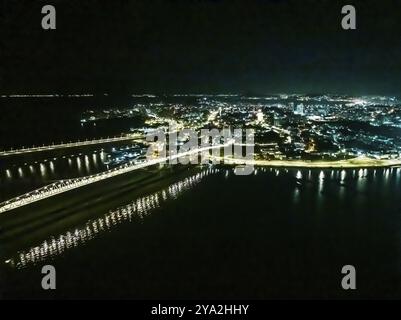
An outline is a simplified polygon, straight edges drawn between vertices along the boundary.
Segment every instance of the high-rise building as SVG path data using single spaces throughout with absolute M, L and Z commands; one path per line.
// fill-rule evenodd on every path
M 256 115 L 257 117 L 257 122 L 261 123 L 262 122 L 264 121 L 264 115 L 262 111 L 260 110 L 259 109 Z
M 294 112 L 294 114 L 300 115 L 304 115 L 304 105 L 301 103 L 302 104 L 298 104 L 295 109 Z

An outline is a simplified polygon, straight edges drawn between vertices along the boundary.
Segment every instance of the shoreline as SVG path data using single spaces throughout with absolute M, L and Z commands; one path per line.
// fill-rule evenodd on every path
M 293 168 L 316 168 L 339 169 L 344 169 L 351 168 L 355 169 L 362 168 L 376 168 L 397 167 L 401 167 L 401 159 L 388 159 L 382 160 L 363 157 L 349 159 L 347 160 L 314 161 L 300 160 L 255 160 L 235 159 L 231 159 L 219 157 L 214 157 L 214 159 L 218 159 L 222 161 L 223 164 L 236 165 L 242 165 L 263 166 L 270 167 Z

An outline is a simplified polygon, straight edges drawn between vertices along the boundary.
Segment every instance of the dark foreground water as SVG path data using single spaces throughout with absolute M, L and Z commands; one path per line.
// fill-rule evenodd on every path
M 401 298 L 401 171 L 397 169 L 340 171 L 259 169 L 253 176 L 234 176 L 231 168 L 205 168 L 183 170 L 159 169 L 145 173 L 146 178 L 131 177 L 132 183 L 140 186 L 140 182 L 147 186 L 129 190 L 129 183 L 110 200 L 87 202 L 87 206 L 69 203 L 66 213 L 52 223 L 54 227 L 47 226 L 31 240 L 3 230 L 4 240 L 1 280 L 4 298 L 25 297 L 68 298 L 279 298 L 370 298 Z M 45 264 L 55 265 L 57 272 L 57 290 L 49 292 L 41 289 L 41 267 Z M 357 272 L 357 291 L 346 291 L 341 288 L 341 267 L 348 264 L 354 265 Z M 82 217 L 82 221 L 78 223 L 67 217 L 72 215 Z M 17 214 L 27 214 L 28 209 Z M 150 181 L 156 175 L 159 179 Z

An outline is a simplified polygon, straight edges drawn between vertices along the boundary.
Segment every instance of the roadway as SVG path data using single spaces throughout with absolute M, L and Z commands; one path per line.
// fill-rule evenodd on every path
M 199 148 L 185 152 L 172 155 L 166 157 L 149 160 L 139 163 L 132 162 L 97 174 L 72 179 L 60 180 L 51 184 L 11 199 L 4 202 L 0 203 L 0 214 L 29 204 L 38 201 L 75 189 L 100 181 L 150 166 L 170 162 L 170 163 L 179 158 L 186 157 L 215 149 L 227 147 L 235 143 L 231 140 L 224 144 Z M 401 166 L 401 159 L 391 159 L 383 160 L 361 157 L 346 160 L 328 161 L 285 160 L 255 160 L 237 159 L 226 157 L 217 157 L 209 155 L 210 159 L 227 164 L 247 165 L 256 166 L 283 167 L 314 168 L 361 168 L 384 167 Z
M 13 150 L 3 151 L 0 152 L 0 157 L 4 156 L 17 155 L 29 153 L 45 151 L 49 151 L 59 149 L 87 146 L 92 145 L 109 143 L 118 142 L 136 139 L 143 138 L 143 136 L 138 134 L 129 134 L 118 137 L 106 138 L 91 140 L 82 141 L 65 143 L 55 144 L 45 146 L 26 148 L 17 149 Z
M 161 158 L 154 159 L 139 163 L 132 162 L 97 174 L 76 178 L 74 179 L 60 180 L 51 184 L 0 203 L 0 214 L 38 201 L 88 185 L 100 181 L 140 169 L 150 166 L 158 164 L 166 163 L 167 161 L 171 162 L 179 158 L 186 157 L 196 154 L 202 153 L 214 149 L 223 148 L 233 144 L 233 140 L 231 140 L 225 144 L 223 144 L 199 148 L 192 150 Z
M 255 160 L 237 159 L 225 157 L 211 157 L 216 160 L 221 161 L 225 164 L 231 164 L 259 166 L 280 167 L 312 168 L 373 168 L 388 167 L 401 166 L 401 159 L 376 159 L 365 157 L 359 157 L 346 160 L 321 160 L 317 161 L 299 160 Z

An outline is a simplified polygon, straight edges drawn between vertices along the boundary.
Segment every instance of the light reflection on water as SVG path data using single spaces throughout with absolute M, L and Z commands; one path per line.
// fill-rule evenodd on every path
M 12 166 L 9 168 L 4 168 L 4 172 L 0 170 L 0 179 L 4 179 L 4 182 L 16 182 L 23 178 L 45 178 L 50 175 L 54 178 L 57 176 L 64 177 L 75 176 L 79 173 L 91 174 L 101 169 L 106 157 L 103 151 L 99 153 L 93 152 L 90 156 L 81 154 L 52 158 L 51 160 L 45 159 L 41 161 L 37 161 L 17 166 Z
M 84 226 L 49 239 L 43 242 L 39 245 L 31 248 L 26 251 L 19 252 L 13 257 L 5 261 L 8 264 L 19 269 L 41 262 L 45 260 L 59 255 L 70 249 L 80 246 L 93 239 L 103 232 L 107 231 L 120 224 L 126 222 L 131 222 L 133 218 L 137 218 L 141 219 L 150 214 L 151 211 L 161 206 L 163 202 L 177 199 L 179 195 L 195 186 L 204 178 L 209 175 L 217 173 L 221 169 L 212 168 L 205 170 L 172 184 L 166 188 L 144 197 L 139 198 L 129 204 L 110 211 L 97 219 L 87 221 Z
M 30 191 L 44 186 L 56 180 L 76 178 L 76 177 L 95 174 L 105 170 L 106 166 L 104 165 L 105 153 L 95 151 L 86 155 L 65 155 L 48 159 L 44 159 L 35 161 L 31 159 L 24 163 L 18 164 L 6 163 L 4 167 L 0 169 L 0 184 L 5 192 L 0 193 L 0 201 L 4 201 Z
M 39 245 L 18 253 L 6 262 L 17 268 L 22 268 L 61 254 L 67 250 L 84 244 L 104 232 L 124 222 L 131 222 L 133 218 L 142 219 L 155 209 L 161 207 L 163 202 L 177 199 L 181 193 L 192 188 L 200 182 L 204 177 L 221 171 L 223 169 L 210 168 L 173 184 L 162 190 L 141 198 L 107 213 L 95 220 L 89 220 L 81 227 L 49 239 Z M 365 192 L 371 183 L 388 185 L 393 184 L 399 184 L 401 180 L 401 168 L 366 170 L 291 170 L 287 172 L 281 169 L 273 168 L 260 168 L 253 174 L 257 176 L 269 173 L 277 177 L 283 175 L 295 177 L 295 182 L 292 188 L 292 198 L 294 205 L 298 205 L 303 198 L 311 192 L 316 194 L 316 206 L 320 207 L 326 197 L 335 197 L 343 203 L 346 193 L 353 197 L 355 203 L 363 201 L 366 196 Z M 226 170 L 224 175 L 225 179 L 231 178 L 230 170 Z M 383 192 L 387 192 L 387 188 L 381 188 Z M 324 192 L 327 187 L 328 194 Z

